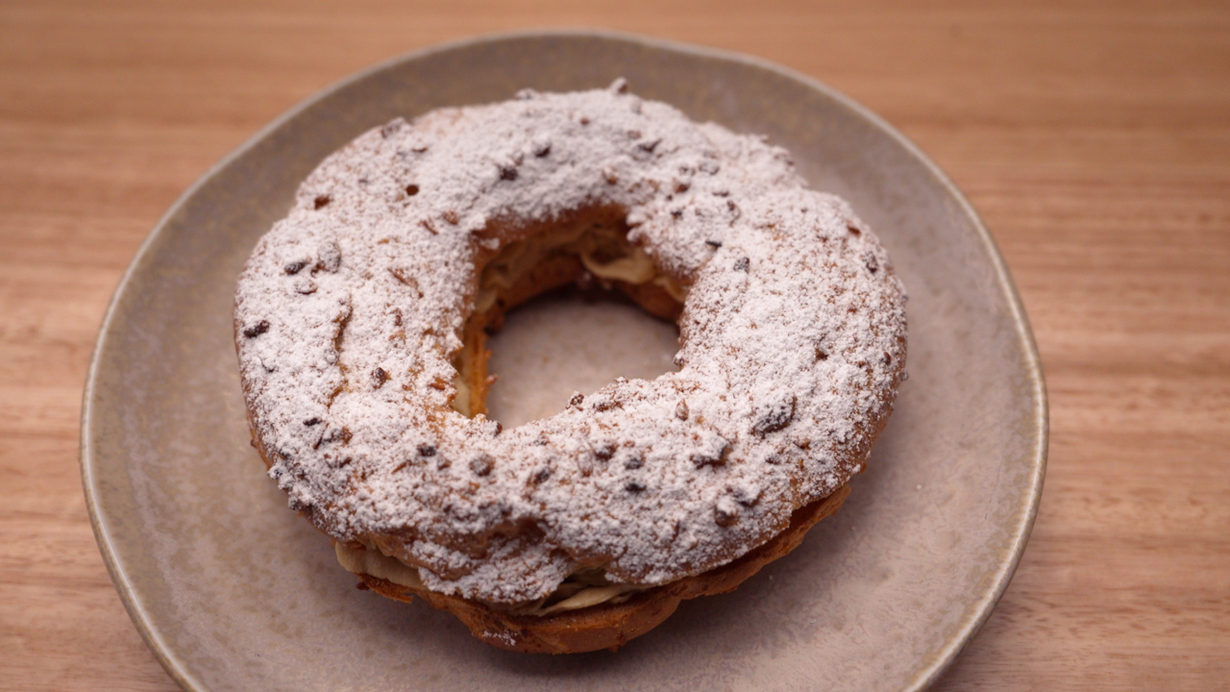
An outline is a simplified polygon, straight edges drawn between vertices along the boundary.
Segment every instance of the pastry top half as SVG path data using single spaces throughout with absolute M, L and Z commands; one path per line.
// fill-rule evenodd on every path
M 630 95 L 619 82 L 610 89 L 562 94 L 523 92 L 507 103 L 435 111 L 369 131 L 326 159 L 303 183 L 289 214 L 259 241 L 239 280 L 234 326 L 245 396 L 256 441 L 291 506 L 339 541 L 373 547 L 419 569 L 425 586 L 435 591 L 499 605 L 523 603 L 546 597 L 568 574 L 603 569 L 608 583 L 663 584 L 729 563 L 785 529 L 795 509 L 829 495 L 860 470 L 905 374 L 905 293 L 880 242 L 842 199 L 805 188 L 784 150 L 713 124 L 695 124 L 672 107 Z M 618 379 L 590 396 L 576 396 L 560 414 L 507 430 L 480 414 L 470 417 L 458 364 L 467 320 L 517 280 L 536 237 L 561 227 L 587 270 L 631 284 L 651 284 L 681 301 L 679 367 L 651 381 Z

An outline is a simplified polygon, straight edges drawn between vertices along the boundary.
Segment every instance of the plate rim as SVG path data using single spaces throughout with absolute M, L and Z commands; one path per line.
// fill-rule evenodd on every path
M 847 95 L 800 71 L 756 56 L 636 33 L 594 28 L 544 28 L 482 34 L 439 43 L 392 57 L 350 74 L 307 96 L 266 124 L 205 171 L 171 204 L 141 243 L 116 286 L 102 318 L 83 388 L 79 445 L 79 468 L 91 527 L 109 575 L 132 622 L 159 663 L 180 687 L 191 692 L 209 692 L 209 688 L 199 681 L 158 632 L 126 575 L 108 529 L 108 518 L 98 502 L 92 431 L 103 351 L 111 337 L 119 302 L 172 218 L 219 173 L 289 121 L 339 91 L 397 65 L 479 45 L 538 38 L 585 38 L 630 43 L 671 52 L 740 63 L 778 74 L 826 95 L 882 131 L 915 158 L 940 184 L 969 219 L 991 265 L 997 285 L 1005 299 L 1020 345 L 1032 396 L 1035 430 L 1029 479 L 1020 497 L 1019 519 L 1012 528 L 1006 558 L 994 572 L 990 588 L 972 602 L 963 623 L 934 654 L 930 663 L 920 667 L 902 692 L 922 691 L 936 682 L 980 630 L 1007 589 L 1022 558 L 1036 518 L 1043 488 L 1049 445 L 1049 404 L 1039 352 L 1024 306 L 1004 260 L 984 222 L 959 188 L 919 147 L 886 120 Z

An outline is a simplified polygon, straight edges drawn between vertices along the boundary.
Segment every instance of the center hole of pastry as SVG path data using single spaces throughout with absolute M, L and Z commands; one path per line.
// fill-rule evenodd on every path
M 657 267 L 646 252 L 629 240 L 626 211 L 615 206 L 578 210 L 569 218 L 523 226 L 518 234 L 506 235 L 502 248 L 481 262 L 473 308 L 465 326 L 462 349 L 452 357 L 457 373 L 452 408 L 469 417 L 482 413 L 510 427 L 561 412 L 574 393 L 590 394 L 618 377 L 650 379 L 675 368 L 672 361 L 678 349 L 678 320 L 687 290 Z M 501 237 L 499 227 L 486 229 L 494 237 Z
M 679 369 L 671 362 L 678 349 L 678 330 L 673 323 L 650 315 L 615 292 L 572 290 L 555 291 L 539 297 L 508 313 L 502 328 L 487 342 L 492 354 L 488 370 L 498 378 L 487 393 L 488 416 L 510 428 L 563 411 L 575 391 L 587 396 L 618 377 L 652 380 L 663 373 Z

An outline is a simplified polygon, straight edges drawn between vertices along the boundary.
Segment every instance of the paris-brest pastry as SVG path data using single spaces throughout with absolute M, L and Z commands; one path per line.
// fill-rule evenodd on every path
M 806 188 L 785 150 L 713 124 L 695 124 L 672 107 L 627 93 L 621 79 L 609 89 L 556 94 L 525 91 L 507 103 L 435 110 L 408 123 L 400 118 L 366 133 L 330 156 L 303 182 L 290 212 L 259 241 L 239 280 L 234 317 L 242 381 L 255 445 L 291 506 L 334 540 L 339 562 L 379 593 L 406 601 L 415 595 L 454 613 L 488 644 L 518 651 L 564 653 L 616 647 L 658 625 L 685 598 L 727 591 L 797 545 L 810 526 L 839 507 L 891 410 L 906 355 L 904 292 L 879 241 L 840 198 Z M 487 335 L 518 302 L 584 278 L 620 290 L 652 314 L 678 321 L 678 369 L 652 381 L 618 379 L 592 394 L 575 396 L 554 416 L 507 429 L 485 416 Z

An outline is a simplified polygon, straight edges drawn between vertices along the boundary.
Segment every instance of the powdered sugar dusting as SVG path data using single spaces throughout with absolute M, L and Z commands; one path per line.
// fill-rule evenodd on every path
M 904 296 L 882 246 L 840 198 L 805 189 L 782 149 L 711 124 L 693 124 L 672 107 L 624 93 L 613 89 L 565 94 L 524 93 L 506 104 L 434 111 L 410 123 L 397 120 L 363 135 L 330 157 L 303 183 L 291 213 L 260 241 L 240 279 L 234 316 L 241 371 L 254 430 L 291 505 L 339 540 L 369 542 L 420 569 L 428 588 L 494 603 L 519 603 L 546 596 L 577 567 L 605 566 L 610 580 L 654 585 L 705 571 L 744 554 L 784 528 L 793 510 L 834 491 L 860 467 L 891 406 L 905 359 Z M 680 370 L 649 381 L 620 379 L 554 416 L 505 431 L 481 416 L 470 420 L 448 408 L 456 372 L 451 364 L 476 292 L 477 264 L 523 236 L 528 223 L 567 219 L 576 210 L 602 207 L 626 209 L 631 239 L 689 292 L 681 322 Z

